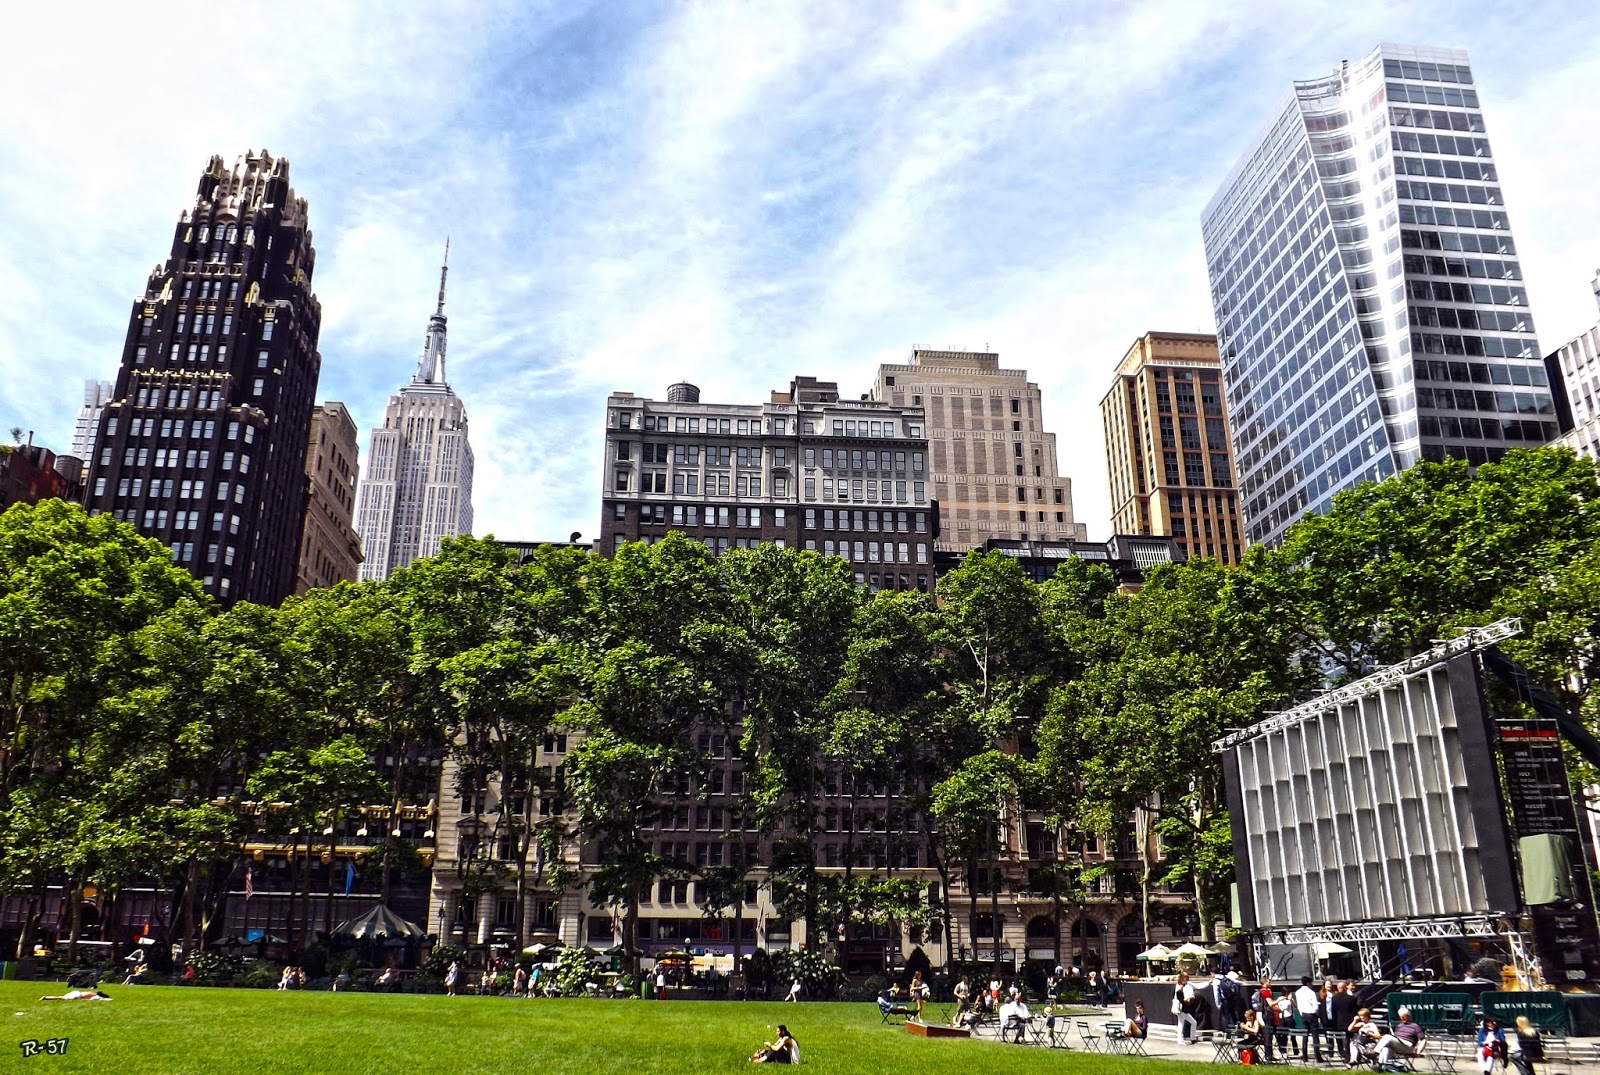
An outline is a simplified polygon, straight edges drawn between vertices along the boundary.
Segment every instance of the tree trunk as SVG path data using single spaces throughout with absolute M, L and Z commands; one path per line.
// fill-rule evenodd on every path
M 36 933 L 36 926 L 43 887 L 42 883 L 29 893 L 26 905 L 26 911 L 16 950 L 16 958 L 19 960 L 32 957 Z
M 383 836 L 386 843 L 398 841 L 399 837 L 392 835 L 399 827 L 399 815 L 402 803 L 403 789 L 403 780 L 406 769 L 406 758 L 404 752 L 396 751 L 397 762 L 393 782 L 393 791 L 389 815 L 384 821 L 385 828 Z M 385 853 L 381 868 L 381 901 L 385 906 L 389 905 L 391 893 L 391 853 Z
M 974 854 L 967 863 L 967 885 L 969 897 L 969 939 L 973 947 L 972 962 L 977 963 L 977 942 L 976 921 L 978 913 L 978 900 L 976 875 L 976 855 Z
M 928 856 L 941 880 L 940 913 L 944 943 L 944 965 L 948 969 L 954 961 L 953 930 L 950 906 L 950 895 L 951 889 L 948 862 L 935 853 L 933 842 L 931 835 L 928 842 Z
M 312 860 L 315 850 L 315 834 L 314 821 L 308 828 L 306 844 L 306 857 L 302 877 L 301 924 L 301 949 L 307 948 L 310 944 L 311 902 L 310 892 Z
M 1054 926 L 1054 960 L 1056 966 L 1062 966 L 1061 932 L 1062 928 L 1062 902 L 1060 896 L 1061 879 L 1058 865 L 1051 871 Z
M 734 901 L 735 916 L 734 921 L 733 954 L 733 974 L 739 976 L 741 984 L 743 980 L 742 967 L 742 937 L 744 874 L 741 875 Z M 731 979 L 730 980 L 730 999 L 732 998 Z
M 1001 954 L 1001 941 L 1003 933 L 1000 921 L 999 898 L 999 856 L 997 848 L 991 853 L 990 886 L 993 946 L 993 965 L 996 978 L 1000 978 L 1002 965 Z
M 73 877 L 68 886 L 68 894 L 71 901 L 71 916 L 67 955 L 68 963 L 75 965 L 77 961 L 78 944 L 82 926 L 83 882 L 81 878 Z

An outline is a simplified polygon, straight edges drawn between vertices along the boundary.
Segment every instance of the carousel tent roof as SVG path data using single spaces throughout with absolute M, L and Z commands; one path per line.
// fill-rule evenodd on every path
M 402 918 L 381 904 L 363 914 L 339 923 L 333 930 L 333 936 L 362 940 L 368 940 L 381 938 L 400 939 L 422 938 L 427 932 L 417 925 Z

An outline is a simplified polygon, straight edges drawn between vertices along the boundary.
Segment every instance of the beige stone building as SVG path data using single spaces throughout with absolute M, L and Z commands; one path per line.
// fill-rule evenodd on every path
M 327 402 L 313 409 L 305 462 L 309 484 L 297 575 L 296 594 L 332 586 L 341 581 L 356 581 L 362 559 L 361 544 L 352 524 L 358 465 L 358 430 L 343 402 Z
M 938 551 L 965 552 L 992 538 L 1031 540 L 1087 540 L 1086 528 L 1074 519 L 1070 479 L 1059 473 L 1054 433 L 1045 431 L 1040 388 L 1027 380 L 1026 370 L 1001 369 L 997 353 L 915 349 L 907 363 L 880 365 L 873 397 L 891 405 L 925 408 L 934 498 L 940 506 L 941 534 L 934 544 Z
M 1135 341 L 1119 364 L 1110 390 L 1101 401 L 1114 533 L 1171 536 L 1190 558 L 1214 558 L 1225 564 L 1239 564 L 1245 544 L 1243 522 L 1239 515 L 1228 413 L 1223 394 L 1217 339 L 1212 335 L 1150 331 Z

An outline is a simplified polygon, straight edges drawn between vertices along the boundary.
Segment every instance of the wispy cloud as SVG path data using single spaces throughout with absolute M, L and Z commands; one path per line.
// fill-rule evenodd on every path
M 209 5 L 114 15 L 86 34 L 66 9 L 33 13 L 32 40 L 73 40 L 69 54 L 17 49 L 1 74 L 0 286 L 0 427 L 18 424 L 65 445 L 83 378 L 112 374 L 133 295 L 158 259 L 206 157 L 266 146 L 291 158 L 296 189 L 310 200 L 324 315 L 322 398 L 343 398 L 368 426 L 413 367 L 431 306 L 442 239 L 452 235 L 450 377 L 469 407 L 478 462 L 478 531 L 527 537 L 596 532 L 599 490 L 599 418 L 609 389 L 657 393 L 678 377 L 698 381 L 710 399 L 753 400 L 804 371 L 865 391 L 878 361 L 902 358 L 913 345 L 991 346 L 1041 384 L 1081 519 L 1104 534 L 1108 515 L 1097 405 L 1121 351 L 1145 329 L 1208 330 L 1212 321 L 1198 226 L 1200 208 L 1294 78 L 1311 77 L 1386 40 L 1467 47 L 1472 52 L 1544 343 L 1550 349 L 1595 319 L 1586 283 L 1599 258 L 1592 109 L 1600 17 L 1576 2 L 1509 11 L 1487 4 L 1352 4 L 1296 10 L 1277 3 L 1020 5 L 928 2 L 896 5 L 818 4 L 295 6 L 271 20 Z

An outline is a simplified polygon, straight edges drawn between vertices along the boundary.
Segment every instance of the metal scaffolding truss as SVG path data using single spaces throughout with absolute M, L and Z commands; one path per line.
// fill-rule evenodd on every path
M 1285 928 L 1262 931 L 1262 937 L 1267 943 L 1286 944 L 1311 944 L 1326 941 L 1364 944 L 1377 941 L 1503 936 L 1520 933 L 1520 924 L 1515 918 L 1499 915 L 1472 915 L 1435 919 L 1391 920 Z
M 1213 743 L 1213 752 L 1221 754 L 1254 738 L 1279 730 L 1372 694 L 1384 688 L 1401 682 L 1408 676 L 1467 652 L 1477 651 L 1522 633 L 1523 625 L 1519 618 L 1509 617 L 1483 627 L 1468 628 L 1456 637 L 1439 643 L 1427 651 L 1399 663 L 1385 667 L 1361 679 L 1326 692 L 1298 706 L 1270 715 L 1253 725 L 1232 732 Z

